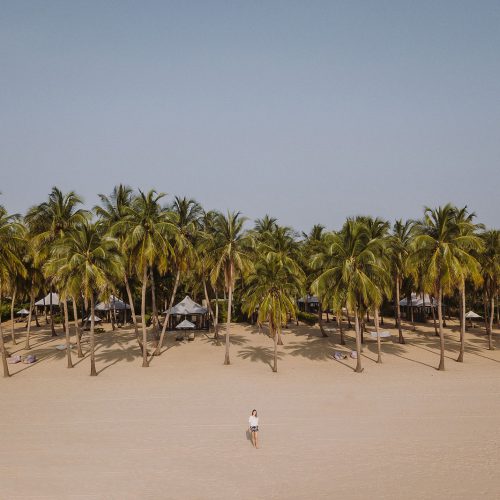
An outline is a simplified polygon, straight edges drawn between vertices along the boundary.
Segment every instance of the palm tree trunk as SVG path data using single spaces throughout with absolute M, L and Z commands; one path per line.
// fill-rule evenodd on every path
M 374 308 L 374 321 L 375 329 L 377 336 L 377 351 L 378 355 L 377 359 L 377 363 L 382 363 L 381 350 L 381 344 L 379 328 L 378 308 Z
M 70 331 L 69 324 L 69 320 L 68 307 L 66 297 L 62 303 L 64 311 L 65 331 L 66 341 L 67 363 L 67 368 L 73 368 L 73 365 L 71 355 Z
M 460 309 L 460 350 L 459 355 L 456 361 L 459 362 L 463 362 L 465 343 L 465 328 L 466 318 L 465 320 L 466 302 L 465 283 L 463 280 L 460 292 L 461 296 Z
M 496 305 L 497 303 L 496 310 L 496 319 L 497 325 L 499 325 L 500 327 L 500 315 L 499 298 L 498 294 L 497 292 L 496 299 Z
M 53 337 L 57 336 L 56 332 L 55 331 L 53 315 L 53 299 L 52 290 L 51 288 L 49 292 L 50 294 L 50 308 L 51 328 L 51 336 Z
M 490 308 L 489 327 L 488 348 L 490 350 L 495 350 L 495 346 L 493 345 L 492 336 L 493 327 L 494 313 L 495 306 L 494 302 L 494 298 L 495 294 L 491 292 L 490 303 Z
M 34 306 L 35 293 L 34 288 L 33 281 L 32 283 L 30 293 L 30 302 L 28 318 L 27 330 L 25 346 L 25 349 L 28 350 L 30 349 L 30 333 L 31 329 L 32 313 Z
M 355 305 L 354 308 L 355 329 L 356 339 L 356 343 L 357 361 L 356 365 L 355 372 L 360 373 L 363 371 L 361 364 L 361 336 L 357 305 Z
M 278 359 L 277 353 L 278 339 L 281 327 L 280 322 L 281 324 L 281 319 L 278 324 L 278 327 L 274 334 L 274 357 L 273 372 L 277 372 L 278 371 L 277 364 L 277 357 Z
M 284 345 L 282 338 L 281 331 L 281 327 L 278 331 L 278 339 L 277 341 L 278 345 Z
M 405 344 L 405 340 L 402 333 L 401 319 L 400 300 L 400 281 L 399 274 L 397 274 L 396 277 L 396 300 L 395 300 L 397 324 L 399 335 L 399 336 L 398 340 L 400 344 Z
M 422 321 L 425 325 L 426 321 L 426 312 L 425 297 L 425 293 L 426 292 L 422 293 Z
M 81 333 L 80 328 L 78 322 L 78 316 L 76 298 L 72 297 L 73 308 L 74 322 L 76 340 L 77 348 L 77 356 L 78 358 L 82 358 L 84 357 L 81 346 Z
M 124 278 L 130 309 L 136 337 L 138 343 L 142 352 L 143 346 L 142 342 L 140 338 L 137 322 L 137 316 L 136 318 L 135 308 L 131 291 L 127 275 L 125 275 Z M 125 313 L 126 315 L 126 310 Z
M 159 325 L 158 311 L 156 301 L 155 283 L 153 270 L 152 268 L 150 272 L 151 286 L 152 307 L 153 311 L 153 318 L 152 322 L 153 326 L 154 337 L 156 341 L 159 341 L 159 334 L 158 323 Z
M 439 284 L 438 295 L 438 322 L 439 326 L 440 348 L 440 362 L 437 370 L 444 371 L 444 362 L 444 339 L 443 328 L 442 305 L 442 288 Z
M 160 355 L 163 344 L 166 331 L 170 317 L 170 311 L 173 306 L 173 303 L 175 299 L 176 294 L 180 276 L 180 269 L 177 269 L 176 278 L 174 284 L 174 286 L 170 300 L 168 309 L 167 309 L 165 317 L 159 342 L 154 352 L 155 357 L 156 356 Z
M 34 306 L 34 311 L 35 323 L 38 328 L 40 327 L 40 325 L 38 319 L 37 308 L 38 307 Z
M 325 331 L 323 325 L 323 314 L 321 301 L 321 297 L 319 297 L 320 303 L 319 302 L 318 313 L 318 323 L 322 336 L 327 338 L 328 336 Z
M 6 377 L 10 377 L 7 360 L 7 355 L 5 346 L 4 342 L 1 317 L 1 313 L 0 312 L 0 348 L 2 360 L 3 368 L 3 376 Z M 1 311 L 2 295 L 0 290 L 0 311 Z M 1 291 L 1 282 L 0 284 L 0 289 Z
M 232 302 L 233 289 L 232 276 L 231 272 L 230 283 L 229 281 L 228 300 L 227 321 L 226 325 L 225 344 L 225 354 L 224 365 L 229 365 L 230 363 L 229 351 L 230 343 L 230 339 L 229 335 L 230 331 L 231 316 Z
M 15 300 L 17 292 L 17 285 L 15 285 L 14 288 L 12 295 L 11 302 L 11 306 L 10 310 L 11 314 L 11 336 L 13 344 L 16 345 L 15 332 L 14 310 L 15 304 Z
M 337 320 L 340 336 L 340 343 L 341 345 L 345 345 L 345 340 L 342 322 L 342 309 L 339 309 L 341 310 L 337 312 Z
M 415 331 L 416 327 L 415 328 L 414 315 L 414 311 L 413 304 L 411 304 L 410 309 L 410 314 L 412 326 L 412 330 Z
M 146 296 L 148 275 L 147 270 L 147 265 L 145 265 L 143 271 L 142 285 L 141 304 L 142 331 L 143 335 L 143 346 L 142 350 L 143 352 L 143 360 L 142 367 L 149 367 L 147 348 L 147 338 L 146 313 Z
M 216 340 L 218 335 L 215 327 L 215 323 L 214 314 L 210 303 L 207 286 L 205 276 L 203 271 L 202 275 L 202 279 L 204 290 L 205 299 L 207 303 L 207 307 L 209 312 L 209 317 L 211 317 L 214 328 L 214 337 Z
M 92 291 L 90 300 L 91 302 L 91 315 L 90 324 L 91 322 L 90 331 L 90 351 L 91 367 L 91 371 L 90 376 L 97 376 L 95 361 L 95 320 L 94 316 L 95 312 L 94 299 L 94 295 Z
M 437 324 L 435 310 L 433 300 L 431 300 L 431 308 L 433 319 L 433 323 L 435 332 L 435 336 L 439 336 Z
M 215 338 L 218 343 L 219 339 L 218 330 L 219 308 L 218 297 L 217 289 L 217 285 L 214 286 L 215 298 L 215 323 L 214 327 L 215 331 Z

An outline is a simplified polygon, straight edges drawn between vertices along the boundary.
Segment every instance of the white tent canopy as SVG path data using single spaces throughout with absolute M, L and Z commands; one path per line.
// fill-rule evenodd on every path
M 400 302 L 400 306 L 406 306 L 410 305 L 412 307 L 423 307 L 425 301 L 425 307 L 436 306 L 435 301 L 426 293 L 423 298 L 421 294 L 412 293 L 410 302 L 408 302 L 407 298 L 403 298 Z
M 203 315 L 207 313 L 208 309 L 194 302 L 187 294 L 184 299 L 176 305 L 172 307 L 169 311 L 171 315 Z
M 381 338 L 389 338 L 391 337 L 391 333 L 388 331 L 379 331 L 378 336 Z M 377 337 L 377 332 L 370 332 L 370 335 L 371 337 L 376 339 Z
M 95 306 L 95 310 L 100 311 L 104 311 L 115 310 L 117 311 L 130 309 L 130 305 L 127 304 L 119 298 L 111 294 L 108 301 L 104 302 L 100 302 Z
M 184 320 L 176 326 L 176 329 L 194 329 L 195 327 L 195 325 L 191 322 L 187 320 Z
M 55 306 L 59 306 L 59 295 L 56 293 L 49 293 L 44 297 L 36 302 L 35 301 L 35 306 L 50 306 L 51 300 L 51 294 L 52 296 L 52 305 Z
M 479 318 L 483 318 L 475 312 L 471 310 L 465 314 L 465 318 L 468 319 Z
M 83 319 L 83 322 L 91 322 L 91 318 L 92 318 L 89 314 L 89 316 Z M 102 320 L 98 316 L 94 315 L 94 322 L 101 322 Z
M 29 311 L 23 308 L 23 309 L 20 310 L 15 314 L 23 316 L 29 315 Z
M 312 296 L 308 295 L 305 297 L 300 298 L 299 297 L 298 302 L 301 303 L 307 302 L 308 304 L 319 303 L 319 300 L 317 296 Z

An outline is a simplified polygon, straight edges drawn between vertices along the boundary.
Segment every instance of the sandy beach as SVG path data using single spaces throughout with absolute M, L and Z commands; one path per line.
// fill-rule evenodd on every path
M 500 350 L 486 351 L 486 338 L 481 328 L 467 334 L 465 364 L 454 362 L 458 349 L 458 325 L 451 321 L 446 331 L 446 372 L 435 371 L 440 351 L 431 325 L 417 325 L 416 332 L 406 331 L 407 345 L 397 345 L 397 331 L 385 322 L 394 337 L 383 342 L 384 363 L 376 365 L 376 342 L 367 339 L 363 354 L 364 373 L 353 373 L 354 360 L 334 361 L 330 355 L 340 347 L 333 323 L 326 324 L 330 338 L 321 338 L 317 327 L 293 326 L 285 332 L 277 374 L 271 373 L 272 340 L 251 325 L 233 325 L 230 366 L 223 366 L 224 345 L 216 346 L 206 333 L 197 332 L 195 341 L 179 343 L 169 334 L 165 352 L 144 370 L 131 328 L 98 334 L 97 359 L 98 377 L 89 377 L 89 359 L 78 360 L 74 369 L 66 369 L 65 353 L 54 348 L 64 340 L 59 326 L 59 338 L 52 339 L 46 326 L 35 330 L 31 343 L 39 361 L 33 365 L 10 365 L 12 378 L 0 380 L 1 407 L 0 498 L 95 499 L 151 498 L 156 499 L 299 499 L 326 498 L 443 499 L 499 498 L 500 432 L 497 419 L 500 412 Z M 249 412 L 254 408 L 259 409 L 261 449 L 254 450 L 246 432 Z M 22 353 L 24 328 L 18 323 L 19 345 L 6 344 L 10 352 Z M 354 346 L 353 333 L 350 329 L 346 350 Z M 3 324 L 6 341 L 9 325 Z

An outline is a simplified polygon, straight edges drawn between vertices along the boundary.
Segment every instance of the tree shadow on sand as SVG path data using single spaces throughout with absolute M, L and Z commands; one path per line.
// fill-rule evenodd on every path
M 381 341 L 381 354 L 383 359 L 385 355 L 395 356 L 408 361 L 432 368 L 436 368 L 433 365 L 413 359 L 409 356 L 405 346 L 410 345 L 414 345 L 413 341 L 406 340 L 407 344 L 399 344 L 397 340 L 387 341 Z M 365 357 L 375 362 L 377 361 L 378 348 L 376 339 L 365 340 L 363 346 L 363 351 L 367 350 L 375 356 L 373 358 L 365 355 Z
M 135 341 L 135 334 L 127 337 L 115 335 L 113 335 L 113 332 L 109 332 L 109 335 L 102 334 L 98 341 L 95 352 L 96 365 L 99 367 L 100 364 L 105 363 L 105 365 L 97 370 L 98 374 L 119 362 L 128 362 L 139 361 L 142 357 L 142 353 L 137 343 L 131 341 Z
M 237 356 L 243 359 L 248 359 L 253 362 L 261 362 L 268 365 L 272 370 L 274 358 L 274 350 L 268 347 L 258 346 L 248 346 L 238 352 Z M 277 356 L 280 361 L 283 355 L 279 350 Z
M 287 353 L 293 356 L 299 356 L 307 358 L 311 360 L 319 360 L 324 361 L 330 359 L 334 348 L 337 345 L 332 338 L 321 338 L 313 337 L 307 340 L 291 342 L 284 346 Z
M 236 346 L 241 346 L 249 342 L 245 336 L 241 335 L 230 334 L 230 344 Z M 225 334 L 219 331 L 219 346 L 225 346 Z M 217 345 L 217 341 L 214 338 L 206 337 L 202 339 L 205 343 L 209 343 L 213 345 Z

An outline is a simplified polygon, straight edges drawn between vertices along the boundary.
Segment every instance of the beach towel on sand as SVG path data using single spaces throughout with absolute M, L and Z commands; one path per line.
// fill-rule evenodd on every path
M 334 359 L 340 361 L 338 360 L 346 359 L 347 357 L 347 355 L 341 352 L 335 351 L 334 355 L 333 356 Z

